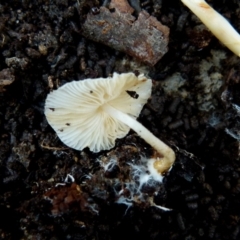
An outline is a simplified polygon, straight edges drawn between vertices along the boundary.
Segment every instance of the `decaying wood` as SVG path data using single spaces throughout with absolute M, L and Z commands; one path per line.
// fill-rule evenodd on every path
M 83 35 L 91 40 L 102 43 L 119 51 L 125 52 L 141 61 L 151 65 L 155 65 L 168 50 L 169 28 L 161 24 L 156 18 L 151 16 L 145 11 L 141 11 L 137 19 L 128 12 L 120 12 L 119 8 L 111 11 L 105 7 L 100 7 L 98 14 L 92 13 L 88 13 L 87 18 L 83 26 Z
M 123 13 L 128 13 L 132 14 L 134 11 L 134 9 L 128 4 L 127 0 L 120 0 L 122 1 L 116 0 L 112 0 L 109 7 L 111 9 L 115 9 L 120 12 Z

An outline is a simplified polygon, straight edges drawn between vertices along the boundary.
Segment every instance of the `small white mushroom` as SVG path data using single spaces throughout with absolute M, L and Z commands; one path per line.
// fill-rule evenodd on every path
M 129 132 L 130 128 L 136 132 L 148 143 L 162 155 L 162 164 L 158 165 L 158 169 L 160 173 L 168 170 L 172 165 L 175 160 L 175 154 L 172 149 L 156 137 L 135 119 L 139 116 L 143 106 L 147 101 L 151 94 L 152 81 L 148 79 L 142 74 L 137 77 L 132 73 L 128 73 L 120 74 L 114 73 L 112 78 L 108 78 L 88 79 L 80 81 L 73 81 L 64 85 L 56 90 L 50 93 L 47 97 L 45 105 L 45 114 L 49 123 L 56 132 L 63 143 L 72 148 L 79 150 L 89 147 L 91 151 L 96 152 L 103 150 L 108 150 L 114 147 L 116 138 L 123 138 Z
M 181 0 L 210 30 L 220 41 L 234 53 L 238 56 L 240 56 L 240 35 L 225 18 L 217 12 L 208 4 L 203 0 Z

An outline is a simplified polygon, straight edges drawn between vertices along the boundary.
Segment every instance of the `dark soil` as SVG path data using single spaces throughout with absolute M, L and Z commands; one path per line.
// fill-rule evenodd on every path
M 218 239 L 240 239 L 240 133 L 240 68 L 239 59 L 215 39 L 192 13 L 178 0 L 168 0 L 130 1 L 137 15 L 140 7 L 170 28 L 169 50 L 153 68 L 142 64 L 126 54 L 83 37 L 81 28 L 88 12 L 103 5 L 107 5 L 108 1 L 60 0 L 7 0 L 0 2 L 0 70 L 11 79 L 16 79 L 13 83 L 0 89 L 0 239 L 97 239 L 101 240 L 134 239 Z M 115 72 L 143 72 L 152 78 L 154 83 L 153 92 L 139 119 L 146 127 L 175 150 L 177 158 L 170 172 L 165 176 L 163 184 L 150 184 L 142 187 L 133 200 L 128 198 L 128 185 L 135 184 L 131 175 L 131 166 L 141 164 L 141 156 L 151 157 L 152 149 L 132 131 L 125 138 L 118 140 L 113 150 L 94 154 L 87 149 L 83 151 L 76 151 L 67 147 L 59 140 L 54 131 L 48 124 L 44 114 L 44 103 L 48 93 L 67 82 L 89 78 L 106 77 Z M 210 4 L 222 14 L 240 31 L 240 4 L 238 0 L 208 0 Z M 157 206 L 162 206 L 172 210 L 166 212 Z M 119 197 L 119 192 L 124 190 L 124 199 Z M 114 159 L 114 164 L 106 165 Z

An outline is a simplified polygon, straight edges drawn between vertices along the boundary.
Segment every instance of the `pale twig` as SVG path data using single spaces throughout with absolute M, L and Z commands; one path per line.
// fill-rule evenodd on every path
M 180 0 L 206 25 L 206 26 L 220 41 L 234 53 L 238 56 L 240 56 L 240 35 L 224 17 L 216 11 L 208 4 L 203 0 Z

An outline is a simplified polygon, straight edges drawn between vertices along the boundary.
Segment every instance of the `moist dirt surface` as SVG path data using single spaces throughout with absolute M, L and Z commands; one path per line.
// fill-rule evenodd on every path
M 0 239 L 67 239 L 86 240 L 159 239 L 183 239 L 188 240 L 205 239 L 240 239 L 240 69 L 239 58 L 222 45 L 179 0 L 132 0 L 128 2 L 134 10 L 132 14 L 136 19 L 143 10 L 170 29 L 168 48 L 165 55 L 153 66 L 146 65 L 143 59 L 136 59 L 100 42 L 95 42 L 83 34 L 83 26 L 88 14 L 99 14 L 100 7 L 109 7 L 109 1 L 55 0 L 7 0 L 0 1 Z M 67 82 L 89 78 L 108 77 L 114 72 L 130 72 L 143 73 L 153 80 L 152 96 L 144 107 L 138 120 L 158 137 L 172 147 L 176 153 L 176 161 L 161 183 L 155 181 L 141 182 L 140 176 L 145 170 L 146 162 L 154 153 L 153 149 L 132 131 L 124 138 L 116 140 L 116 146 L 112 150 L 93 153 L 86 149 L 78 151 L 69 148 L 62 143 L 48 123 L 44 114 L 44 105 L 47 94 Z M 208 0 L 209 4 L 222 14 L 240 31 L 240 3 L 236 0 Z M 128 35 L 127 31 L 118 34 Z

